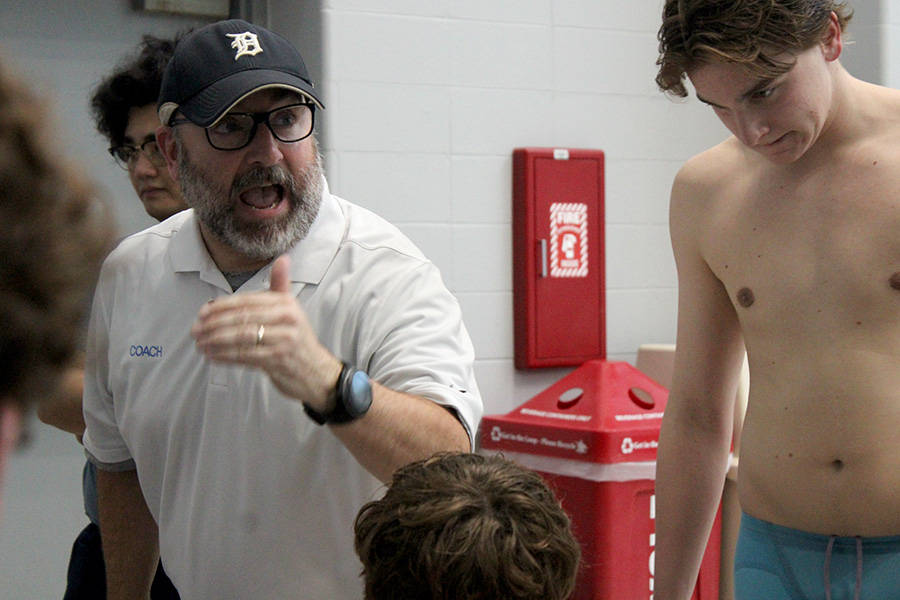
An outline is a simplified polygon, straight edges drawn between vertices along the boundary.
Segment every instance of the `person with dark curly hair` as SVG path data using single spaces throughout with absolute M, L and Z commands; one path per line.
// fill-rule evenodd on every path
M 90 100 L 91 111 L 98 131 L 106 137 L 110 145 L 109 151 L 119 165 L 128 172 L 131 182 L 147 213 L 158 221 L 162 221 L 186 208 L 179 185 L 169 174 L 165 160 L 158 148 L 154 132 L 161 125 L 156 109 L 163 73 L 183 33 L 172 39 L 161 38 L 150 35 L 144 36 L 136 54 L 128 56 L 105 78 L 96 87 Z
M 538 474 L 500 456 L 465 453 L 441 453 L 398 469 L 384 496 L 363 506 L 355 521 L 355 549 L 362 562 L 366 600 L 565 600 L 573 592 L 580 559 L 580 547 L 570 529 L 570 520 L 549 487 Z
M 93 187 L 56 150 L 55 128 L 48 111 L 24 84 L 12 78 L 10 64 L 0 58 L 0 223 L 0 321 L 3 325 L 0 329 L 0 477 L 6 458 L 16 444 L 23 417 L 27 410 L 57 393 L 65 372 L 77 350 L 80 323 L 86 308 L 85 301 L 112 238 L 112 219 L 104 204 L 95 198 Z
M 186 208 L 178 182 L 172 178 L 156 142 L 155 131 L 161 125 L 156 109 L 163 73 L 181 36 L 170 39 L 145 35 L 135 51 L 124 57 L 108 75 L 96 86 L 90 99 L 90 107 L 98 131 L 108 139 L 110 153 L 120 167 L 127 171 L 131 182 L 147 213 L 160 222 Z M 65 600 L 106 598 L 106 581 L 97 506 L 96 469 L 89 461 L 84 467 L 83 482 L 85 513 L 90 521 L 75 540 L 69 562 Z M 45 402 L 37 414 L 43 422 L 74 434 L 81 441 L 85 428 L 82 407 L 84 374 L 83 359 L 68 370 L 65 381 L 68 392 L 59 396 L 56 402 Z M 166 600 L 180 597 L 159 564 L 150 595 L 155 600 Z
M 675 369 L 660 438 L 657 473 L 655 599 L 688 600 L 694 587 L 705 546 L 722 494 L 732 438 L 735 390 L 746 350 L 751 382 L 741 441 L 737 490 L 743 512 L 735 556 L 734 581 L 736 600 L 812 598 L 896 598 L 900 566 L 900 444 L 900 254 L 900 92 L 853 78 L 839 62 L 851 13 L 846 3 L 833 0 L 666 0 L 663 11 L 657 81 L 662 90 L 679 98 L 688 95 L 687 82 L 732 134 L 725 141 L 689 160 L 676 175 L 671 194 L 670 228 L 679 281 L 679 310 Z

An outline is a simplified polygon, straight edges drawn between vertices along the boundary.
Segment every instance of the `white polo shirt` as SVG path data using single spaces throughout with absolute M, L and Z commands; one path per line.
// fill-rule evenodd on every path
M 184 600 L 361 599 L 360 565 L 353 549 L 352 523 L 360 506 L 376 496 L 381 484 L 361 467 L 327 427 L 319 427 L 306 416 L 300 402 L 282 396 L 262 371 L 211 363 L 198 353 L 188 330 L 207 301 L 233 293 L 206 250 L 191 210 L 124 240 L 105 262 L 94 300 L 88 340 L 84 405 L 87 430 L 83 440 L 90 459 L 103 470 L 136 468 L 145 499 L 159 527 L 161 555 L 167 571 Z M 292 252 L 292 288 L 323 345 L 340 358 L 366 371 L 372 379 L 398 391 L 424 396 L 455 411 L 473 440 L 483 408 L 473 374 L 473 349 L 457 302 L 443 284 L 437 269 L 396 228 L 370 212 L 329 194 L 326 187 L 320 211 L 307 237 Z M 271 267 L 265 267 L 235 293 L 267 290 Z

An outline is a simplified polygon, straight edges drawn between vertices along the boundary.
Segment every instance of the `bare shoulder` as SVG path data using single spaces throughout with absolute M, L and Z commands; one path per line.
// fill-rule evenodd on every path
M 745 162 L 750 158 L 745 148 L 734 138 L 730 138 L 688 160 L 681 168 L 676 176 L 673 186 L 673 191 L 685 192 L 689 195 L 713 191 L 724 185 L 734 177 L 735 172 L 742 170 Z
M 676 175 L 672 188 L 670 206 L 670 223 L 675 225 L 682 221 L 693 223 L 711 218 L 722 208 L 723 203 L 733 202 L 735 188 L 748 171 L 748 167 L 754 159 L 736 139 L 732 137 L 719 144 L 693 157 L 684 164 Z
M 900 90 L 883 86 L 862 82 L 867 89 L 871 98 L 886 111 L 886 116 L 891 116 L 895 120 L 900 121 Z
M 884 144 L 892 147 L 900 144 L 900 94 L 900 90 L 867 83 L 860 82 L 862 93 L 856 97 L 861 98 L 858 116 L 859 120 L 857 132 L 861 138 L 877 144 Z

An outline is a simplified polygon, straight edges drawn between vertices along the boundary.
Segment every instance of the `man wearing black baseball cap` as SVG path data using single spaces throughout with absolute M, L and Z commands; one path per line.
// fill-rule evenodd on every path
M 442 450 L 470 450 L 482 407 L 472 371 L 473 350 L 458 307 L 433 264 L 391 224 L 329 193 L 313 131 L 315 112 L 324 108 L 298 52 L 282 36 L 234 19 L 198 29 L 180 42 L 165 74 L 159 101 L 158 142 L 191 210 L 125 240 L 107 259 L 95 299 L 89 335 L 85 403 L 87 453 L 99 470 L 101 521 L 110 599 L 145 597 L 158 551 L 183 599 L 361 598 L 360 565 L 353 554 L 352 525 L 356 513 L 399 466 Z
M 203 127 L 213 126 L 222 115 L 247 96 L 259 90 L 278 87 L 294 91 L 320 108 L 324 108 L 315 91 L 301 55 L 290 43 L 279 35 L 241 20 L 232 20 L 218 23 L 199 31 L 191 38 L 191 49 L 176 54 L 160 93 L 159 108 L 161 121 L 168 126 L 176 111 L 194 123 Z

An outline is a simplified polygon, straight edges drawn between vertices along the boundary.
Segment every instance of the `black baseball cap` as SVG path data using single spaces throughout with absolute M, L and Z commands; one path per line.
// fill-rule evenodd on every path
M 179 111 L 192 122 L 203 127 L 211 126 L 234 105 L 252 93 L 266 88 L 282 88 L 295 91 L 312 101 L 320 108 L 324 108 L 315 91 L 302 57 L 293 45 L 280 35 L 242 20 L 235 19 L 214 23 L 191 33 L 178 42 L 173 56 L 164 72 L 158 104 L 158 111 L 162 123 L 168 125 L 175 112 Z

